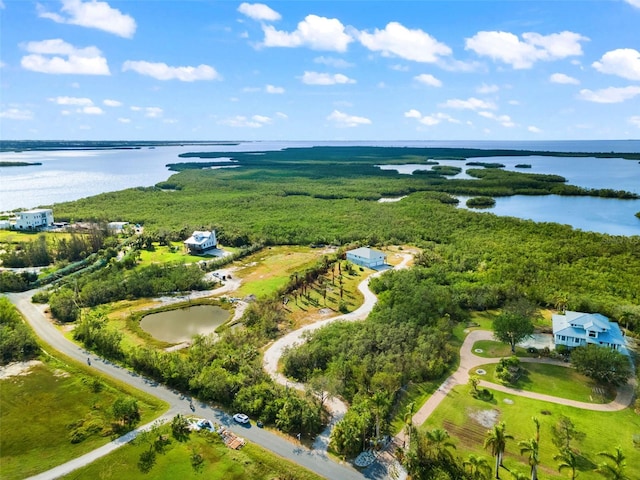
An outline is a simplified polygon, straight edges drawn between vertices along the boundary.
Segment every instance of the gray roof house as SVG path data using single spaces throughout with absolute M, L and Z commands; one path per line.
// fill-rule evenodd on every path
M 552 321 L 554 341 L 556 345 L 564 345 L 571 348 L 590 344 L 594 344 L 608 347 L 626 353 L 625 343 L 625 339 L 617 323 L 609 321 L 607 317 L 597 313 L 586 313 L 570 311 L 566 311 L 564 315 L 557 314 L 552 316 Z
M 386 256 L 383 252 L 367 247 L 362 247 L 346 252 L 346 259 L 355 264 L 369 268 L 379 267 L 385 265 L 386 260 Z
M 185 247 L 192 253 L 202 253 L 206 251 L 217 247 L 217 242 L 216 235 L 215 231 L 194 231 L 192 235 L 184 242 Z

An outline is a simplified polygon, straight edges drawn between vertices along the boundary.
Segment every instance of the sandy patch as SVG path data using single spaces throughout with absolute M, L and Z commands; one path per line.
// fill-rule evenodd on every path
M 0 367 L 0 379 L 5 379 L 16 376 L 20 376 L 29 375 L 31 368 L 42 364 L 42 361 L 32 360 L 27 362 L 16 362 Z
M 499 415 L 499 411 L 494 409 L 489 410 L 479 410 L 473 411 L 469 413 L 469 417 L 473 419 L 478 423 L 484 427 L 489 428 L 493 427 L 497 423 Z

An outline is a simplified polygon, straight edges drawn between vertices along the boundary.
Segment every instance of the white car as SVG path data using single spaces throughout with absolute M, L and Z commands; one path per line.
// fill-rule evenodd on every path
M 233 415 L 233 418 L 236 422 L 244 424 L 249 423 L 249 417 L 246 415 L 242 413 L 237 413 Z

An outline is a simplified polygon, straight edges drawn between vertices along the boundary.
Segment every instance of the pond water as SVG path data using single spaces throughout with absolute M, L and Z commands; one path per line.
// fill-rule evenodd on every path
M 140 323 L 141 328 L 156 339 L 170 343 L 180 343 L 189 341 L 197 334 L 205 335 L 214 333 L 215 329 L 226 322 L 231 315 L 228 311 L 213 305 L 197 305 L 191 307 L 150 314 L 144 317 Z

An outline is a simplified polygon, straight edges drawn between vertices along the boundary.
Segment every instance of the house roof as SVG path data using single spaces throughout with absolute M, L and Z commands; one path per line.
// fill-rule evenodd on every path
M 383 252 L 367 247 L 361 247 L 356 249 L 348 251 L 347 254 L 349 254 L 363 258 L 370 259 L 376 259 L 387 256 Z
M 608 321 L 608 318 L 600 314 L 596 314 L 568 311 L 563 315 L 552 315 L 553 334 L 558 336 L 558 334 L 572 337 L 583 338 L 589 343 L 602 343 L 625 345 L 624 337 L 617 323 Z M 586 330 L 598 330 L 598 338 L 587 337 Z
M 202 245 L 208 241 L 212 235 L 215 235 L 215 232 L 205 231 L 194 231 L 191 237 L 184 241 L 184 244 L 197 246 Z

